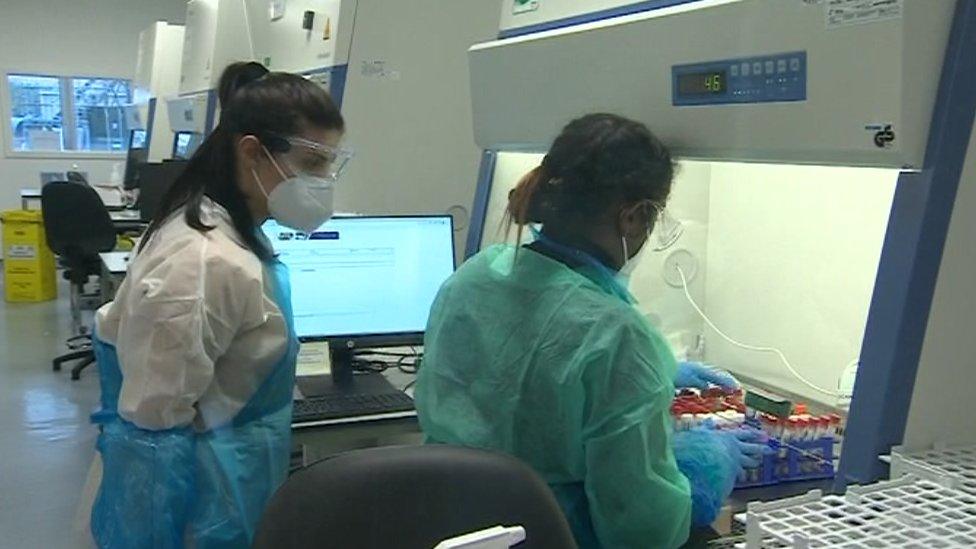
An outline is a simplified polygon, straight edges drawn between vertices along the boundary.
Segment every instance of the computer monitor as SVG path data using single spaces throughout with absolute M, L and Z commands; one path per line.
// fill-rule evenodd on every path
M 180 131 L 175 134 L 173 143 L 172 158 L 178 160 L 189 159 L 199 146 L 202 141 L 200 134 L 189 131 Z
M 147 135 L 147 130 L 143 129 L 135 129 L 130 131 L 129 149 L 142 149 L 146 148 Z
M 147 137 L 145 130 L 131 130 L 130 136 L 123 181 L 123 187 L 127 190 L 132 190 L 139 187 L 138 174 L 139 167 L 146 163 L 148 160 L 149 151 L 146 145 Z
M 152 221 L 164 196 L 178 176 L 184 171 L 187 161 L 166 161 L 162 163 L 148 163 L 141 166 L 138 170 L 138 178 L 140 182 L 140 189 L 137 204 L 140 214 L 140 220 L 147 223 Z
M 421 344 L 432 303 L 442 284 L 455 270 L 455 260 L 452 217 L 445 215 L 426 216 L 341 217 L 332 219 L 310 234 L 286 228 L 273 221 L 266 222 L 263 229 L 279 258 L 290 270 L 292 298 L 297 336 L 304 341 L 329 341 L 333 350 Z

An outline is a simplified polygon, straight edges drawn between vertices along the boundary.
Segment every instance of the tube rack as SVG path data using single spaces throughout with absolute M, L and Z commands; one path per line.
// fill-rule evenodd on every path
M 746 524 L 746 542 L 737 546 L 746 549 L 784 548 L 804 549 L 824 547 L 839 548 L 874 548 L 891 547 L 916 549 L 976 547 L 976 496 L 950 486 L 955 482 L 941 482 L 906 474 L 900 478 L 871 485 L 850 487 L 846 495 L 824 495 L 819 489 L 802 496 L 767 503 L 757 502 L 748 504 L 746 513 L 737 515 L 735 519 Z
M 972 496 L 976 496 L 976 446 L 950 446 L 943 444 L 936 444 L 933 449 L 918 451 L 909 451 L 901 446 L 893 447 L 890 457 L 886 461 L 890 462 L 890 476 L 894 479 L 908 474 L 932 479 L 967 493 Z

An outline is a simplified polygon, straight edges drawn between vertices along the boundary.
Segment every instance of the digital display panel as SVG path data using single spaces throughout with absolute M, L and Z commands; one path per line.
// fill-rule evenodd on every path
M 682 95 L 700 95 L 721 94 L 726 92 L 727 88 L 727 76 L 725 71 L 709 71 L 684 74 L 678 76 L 678 92 Z

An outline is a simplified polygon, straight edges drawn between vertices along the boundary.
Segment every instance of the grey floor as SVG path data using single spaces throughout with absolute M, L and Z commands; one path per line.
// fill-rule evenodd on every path
M 51 359 L 65 351 L 63 344 L 71 329 L 66 286 L 61 288 L 59 301 L 34 304 L 9 304 L 0 300 L 0 548 L 36 548 L 87 547 L 90 543 L 76 530 L 76 515 L 80 497 L 94 453 L 95 430 L 87 417 L 96 405 L 98 397 L 97 370 L 87 368 L 79 381 L 71 381 L 69 371 L 52 372 Z

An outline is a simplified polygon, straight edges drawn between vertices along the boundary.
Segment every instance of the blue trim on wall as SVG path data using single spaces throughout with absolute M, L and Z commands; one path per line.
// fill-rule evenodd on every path
M 903 440 L 920 357 L 950 221 L 976 113 L 976 40 L 976 1 L 959 0 L 956 6 L 933 115 L 923 171 L 917 174 L 903 173 L 898 180 L 870 310 L 837 482 L 840 488 L 849 483 L 872 483 L 885 473 L 885 466 L 877 459 Z
M 337 107 L 341 108 L 348 75 L 348 64 L 338 65 L 318 68 L 306 71 L 301 74 L 307 77 L 323 74 L 330 74 L 329 85 L 329 93 Z
M 155 115 L 157 104 L 157 98 L 154 97 L 149 100 L 148 105 L 148 111 L 146 124 L 147 136 L 145 146 L 147 150 L 150 149 L 152 140 Z
M 465 252 L 465 259 L 469 258 L 477 253 L 480 249 L 491 191 L 497 157 L 497 152 L 493 150 L 485 150 L 482 154 L 470 223 Z
M 503 30 L 499 34 L 499 39 L 504 39 L 573 26 L 642 12 L 660 9 L 695 2 L 701 0 L 646 0 L 636 3 L 603 10 L 527 26 Z
M 330 81 L 330 93 L 336 105 L 341 109 L 347 80 L 348 65 L 339 65 L 332 68 L 332 77 Z
M 209 135 L 214 130 L 216 122 L 217 94 L 215 90 L 207 90 L 207 110 L 205 124 L 205 135 Z

